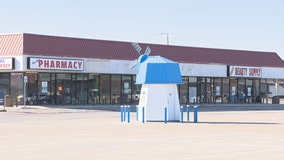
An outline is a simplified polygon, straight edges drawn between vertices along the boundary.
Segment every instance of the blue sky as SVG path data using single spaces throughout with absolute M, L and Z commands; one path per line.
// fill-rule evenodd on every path
M 166 44 L 166 37 L 161 33 L 169 33 L 169 41 L 170 45 L 201 47 L 244 50 L 267 51 L 276 52 L 284 59 L 284 0 L 174 0 L 71 0 L 0 0 L 0 34 L 13 33 L 30 33 L 85 38 L 149 43 Z

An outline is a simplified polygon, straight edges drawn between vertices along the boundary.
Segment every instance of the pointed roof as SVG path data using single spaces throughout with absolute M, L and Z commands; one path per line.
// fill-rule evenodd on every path
M 143 61 L 143 62 L 139 64 L 138 71 L 136 77 L 136 84 L 182 84 L 181 72 L 178 63 L 165 58 L 160 56 L 148 56 L 148 58 Z

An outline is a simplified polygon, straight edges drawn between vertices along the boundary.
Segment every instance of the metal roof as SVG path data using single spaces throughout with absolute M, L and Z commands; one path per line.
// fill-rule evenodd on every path
M 64 37 L 41 35 L 23 33 L 21 34 L 14 34 L 0 35 L 0 56 L 26 55 L 63 57 L 84 58 L 113 59 L 124 60 L 133 60 L 139 57 L 129 42 L 112 41 L 89 39 Z M 284 67 L 284 61 L 274 52 L 245 51 L 241 50 L 218 49 L 193 47 L 178 46 L 151 44 L 141 43 L 140 46 L 144 49 L 148 46 L 152 49 L 151 55 L 159 55 L 168 59 L 181 63 L 218 64 L 232 65 L 253 66 L 278 67 Z
M 179 65 L 178 63 L 172 61 L 160 56 L 148 56 L 148 58 L 143 62 L 139 64 L 138 71 L 136 78 L 136 84 L 182 84 L 182 78 Z

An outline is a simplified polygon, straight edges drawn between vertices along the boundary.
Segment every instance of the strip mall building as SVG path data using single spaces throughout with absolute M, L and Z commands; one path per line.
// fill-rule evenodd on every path
M 12 34 L 0 35 L 0 93 L 6 95 L 10 95 L 19 100 L 24 94 L 25 89 L 27 97 L 27 104 L 43 103 L 50 104 L 122 104 L 136 104 L 141 86 L 135 84 L 136 76 L 136 70 L 129 70 L 129 65 L 139 56 L 132 47 L 131 42 L 110 41 L 52 36 L 29 34 L 24 33 L 22 34 Z M 282 93 L 284 81 L 284 62 L 275 52 L 266 52 L 235 50 L 203 48 L 152 44 L 139 44 L 145 50 L 148 45 L 152 50 L 151 55 L 158 55 L 179 63 L 182 75 L 183 84 L 178 85 L 180 104 L 197 103 L 254 103 L 259 102 L 266 103 L 270 103 L 269 98 L 272 94 L 276 95 Z

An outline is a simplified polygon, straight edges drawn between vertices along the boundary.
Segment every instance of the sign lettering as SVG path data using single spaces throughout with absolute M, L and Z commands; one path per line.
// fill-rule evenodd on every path
M 58 70 L 70 70 L 83 71 L 84 69 L 84 62 L 83 60 L 69 59 L 56 59 L 38 58 L 30 58 L 29 69 L 41 69 Z
M 0 70 L 9 70 L 14 69 L 14 63 L 13 65 L 14 58 L 0 58 Z
M 229 74 L 231 74 L 228 76 L 233 77 L 248 77 L 261 78 L 262 74 L 262 72 L 261 67 L 256 67 L 240 66 L 230 66 L 229 69 L 230 70 Z

